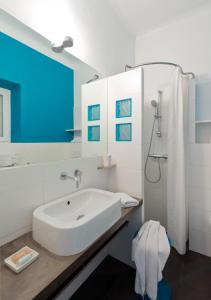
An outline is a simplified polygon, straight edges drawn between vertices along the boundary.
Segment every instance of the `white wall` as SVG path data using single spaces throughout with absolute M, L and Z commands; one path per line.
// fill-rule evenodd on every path
M 76 158 L 81 157 L 81 143 L 77 142 L 65 143 L 12 143 L 2 142 L 0 145 L 0 155 L 8 154 L 12 156 L 13 162 L 19 165 L 31 164 L 40 163 L 50 162 L 72 158 Z
M 211 115 L 210 99 L 211 95 L 211 58 L 210 54 L 211 40 L 210 30 L 211 26 L 211 6 L 209 4 L 170 24 L 146 35 L 138 37 L 136 41 L 136 63 L 151 61 L 170 61 L 178 63 L 182 65 L 184 71 L 192 71 L 196 74 L 197 92 L 196 97 L 197 107 L 196 119 L 208 118 L 204 113 Z M 194 129 L 194 115 L 190 117 L 189 139 L 190 143 L 189 162 L 189 179 L 188 186 L 190 214 L 190 249 L 211 256 L 211 236 L 210 232 L 211 226 L 210 220 L 211 208 L 209 203 L 211 198 L 210 180 L 211 172 L 211 145 L 199 144 L 195 144 Z M 195 107 L 194 103 L 191 99 L 192 111 L 194 111 Z
M 125 192 L 131 195 L 143 198 L 143 191 L 142 144 L 142 130 L 143 128 L 142 123 L 143 83 L 142 68 L 137 69 L 111 76 L 90 84 L 83 86 L 83 117 L 82 152 L 83 157 L 94 155 L 111 155 L 112 160 L 111 165 L 117 165 L 109 170 L 109 189 L 115 192 Z M 131 99 L 132 113 L 130 117 L 124 117 L 118 118 L 116 115 L 116 101 L 125 99 Z M 131 123 L 132 127 L 131 133 L 131 141 L 117 141 L 116 136 L 116 124 L 123 124 Z M 100 141 L 96 142 L 88 141 L 88 125 L 100 125 Z M 88 121 L 88 106 L 93 104 L 100 104 L 100 120 L 92 121 Z
M 69 67 L 74 69 L 74 128 L 81 128 L 81 85 L 91 78 L 98 72 L 72 55 L 66 52 L 59 54 L 54 53 L 51 49 L 51 45 L 49 41 L 5 12 L 0 9 L 0 30 L 4 33 L 18 40 L 49 57 Z M 22 163 L 29 162 L 33 163 L 49 161 L 74 157 L 79 157 L 81 154 L 80 143 L 49 143 L 17 144 L 1 143 L 0 154 L 11 153 L 16 153 L 18 157 L 18 162 Z
M 211 92 L 211 58 L 210 54 L 211 40 L 210 30 L 211 24 L 211 3 L 195 10 L 191 13 L 169 25 L 158 29 L 146 35 L 137 37 L 136 42 L 136 63 L 155 61 L 166 61 L 175 62 L 181 65 L 186 72 L 191 71 L 196 74 L 197 90 L 197 112 L 196 119 L 202 119 L 203 117 L 211 119 L 211 105 L 209 99 Z
M 143 84 L 142 69 L 137 69 L 119 74 L 108 78 L 108 154 L 112 155 L 112 160 L 116 167 L 110 171 L 109 178 L 109 188 L 113 191 L 117 192 L 121 191 L 138 197 L 143 198 L 143 180 L 142 151 L 142 141 L 143 129 L 142 122 Z M 132 98 L 132 113 L 131 117 L 121 118 L 116 118 L 116 101 L 119 100 L 127 99 Z M 132 123 L 132 141 L 116 141 L 116 124 L 121 124 L 124 123 Z
M 0 0 L 0 7 L 5 10 L 52 42 L 60 41 L 67 35 L 73 36 L 74 42 L 74 47 L 69 50 L 72 54 L 101 72 L 102 74 L 107 75 L 114 74 L 123 71 L 126 63 L 130 64 L 134 62 L 134 37 L 119 23 L 117 18 L 109 7 L 107 1 L 91 0 L 62 0 L 64 1 L 56 0 Z
M 0 168 L 0 218 L 1 222 L 0 231 L 0 245 L 12 240 L 21 235 L 31 230 L 32 217 L 32 213 L 35 208 L 54 199 L 76 191 L 76 185 L 74 181 L 68 180 L 64 181 L 60 180 L 60 174 L 64 171 L 72 175 L 75 169 L 80 169 L 82 172 L 82 183 L 80 188 L 85 188 L 89 187 L 96 188 L 107 189 L 107 173 L 105 170 L 101 171 L 97 170 L 97 166 L 101 165 L 100 157 L 95 158 L 77 159 L 70 159 L 56 162 L 26 166 L 22 166 L 10 168 Z
M 82 156 L 84 157 L 98 155 L 107 155 L 107 121 L 108 117 L 107 108 L 108 81 L 109 79 L 105 78 L 82 86 Z M 100 105 L 100 120 L 90 121 L 88 119 L 88 107 L 92 105 Z M 88 141 L 88 126 L 100 126 L 100 141 Z

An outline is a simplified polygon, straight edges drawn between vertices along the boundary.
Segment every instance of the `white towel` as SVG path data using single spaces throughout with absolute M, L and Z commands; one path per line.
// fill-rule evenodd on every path
M 136 266 L 136 271 L 135 292 L 142 295 L 142 296 L 146 295 L 153 300 L 157 300 L 157 289 L 158 283 L 162 278 L 162 271 L 164 267 L 170 253 L 170 248 L 168 238 L 164 227 L 159 224 L 161 223 L 154 221 L 149 221 L 144 224 L 141 228 L 137 235 L 133 240 L 132 251 L 132 258 L 135 262 Z
M 139 201 L 133 198 L 125 193 L 116 193 L 115 195 L 119 197 L 121 201 L 121 206 L 124 207 L 130 207 L 137 206 L 139 205 Z

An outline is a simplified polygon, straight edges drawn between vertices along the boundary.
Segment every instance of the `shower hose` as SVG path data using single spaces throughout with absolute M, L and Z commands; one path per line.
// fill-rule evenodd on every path
M 154 118 L 151 134 L 149 146 L 147 154 L 147 159 L 146 157 L 144 172 L 146 180 L 151 183 L 158 183 L 161 179 L 161 169 L 160 158 L 156 158 L 158 162 L 158 178 L 153 180 L 154 179 L 152 179 L 148 176 L 147 171 L 148 162 L 150 157 L 149 157 L 151 150 L 153 138 L 154 130 L 155 126 L 156 118 Z

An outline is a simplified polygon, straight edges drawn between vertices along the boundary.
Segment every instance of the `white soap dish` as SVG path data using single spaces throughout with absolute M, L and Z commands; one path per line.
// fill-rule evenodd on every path
M 21 272 L 24 269 L 37 259 L 39 255 L 39 253 L 27 246 L 24 246 L 24 247 L 20 249 L 16 252 L 4 260 L 4 263 L 12 270 L 17 273 Z

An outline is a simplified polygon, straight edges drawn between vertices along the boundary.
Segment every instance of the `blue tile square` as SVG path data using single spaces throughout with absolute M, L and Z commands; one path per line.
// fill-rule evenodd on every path
M 116 118 L 120 118 L 131 117 L 132 115 L 132 99 L 130 98 L 126 99 L 118 100 L 116 102 Z
M 97 105 L 92 105 L 88 106 L 88 121 L 93 121 L 100 120 L 100 104 L 95 104 Z
M 132 141 L 132 124 L 130 123 L 124 123 L 120 124 L 116 124 L 116 141 Z
M 100 141 L 100 126 L 98 125 L 94 126 L 88 126 L 88 141 L 92 142 L 93 141 L 97 142 Z

